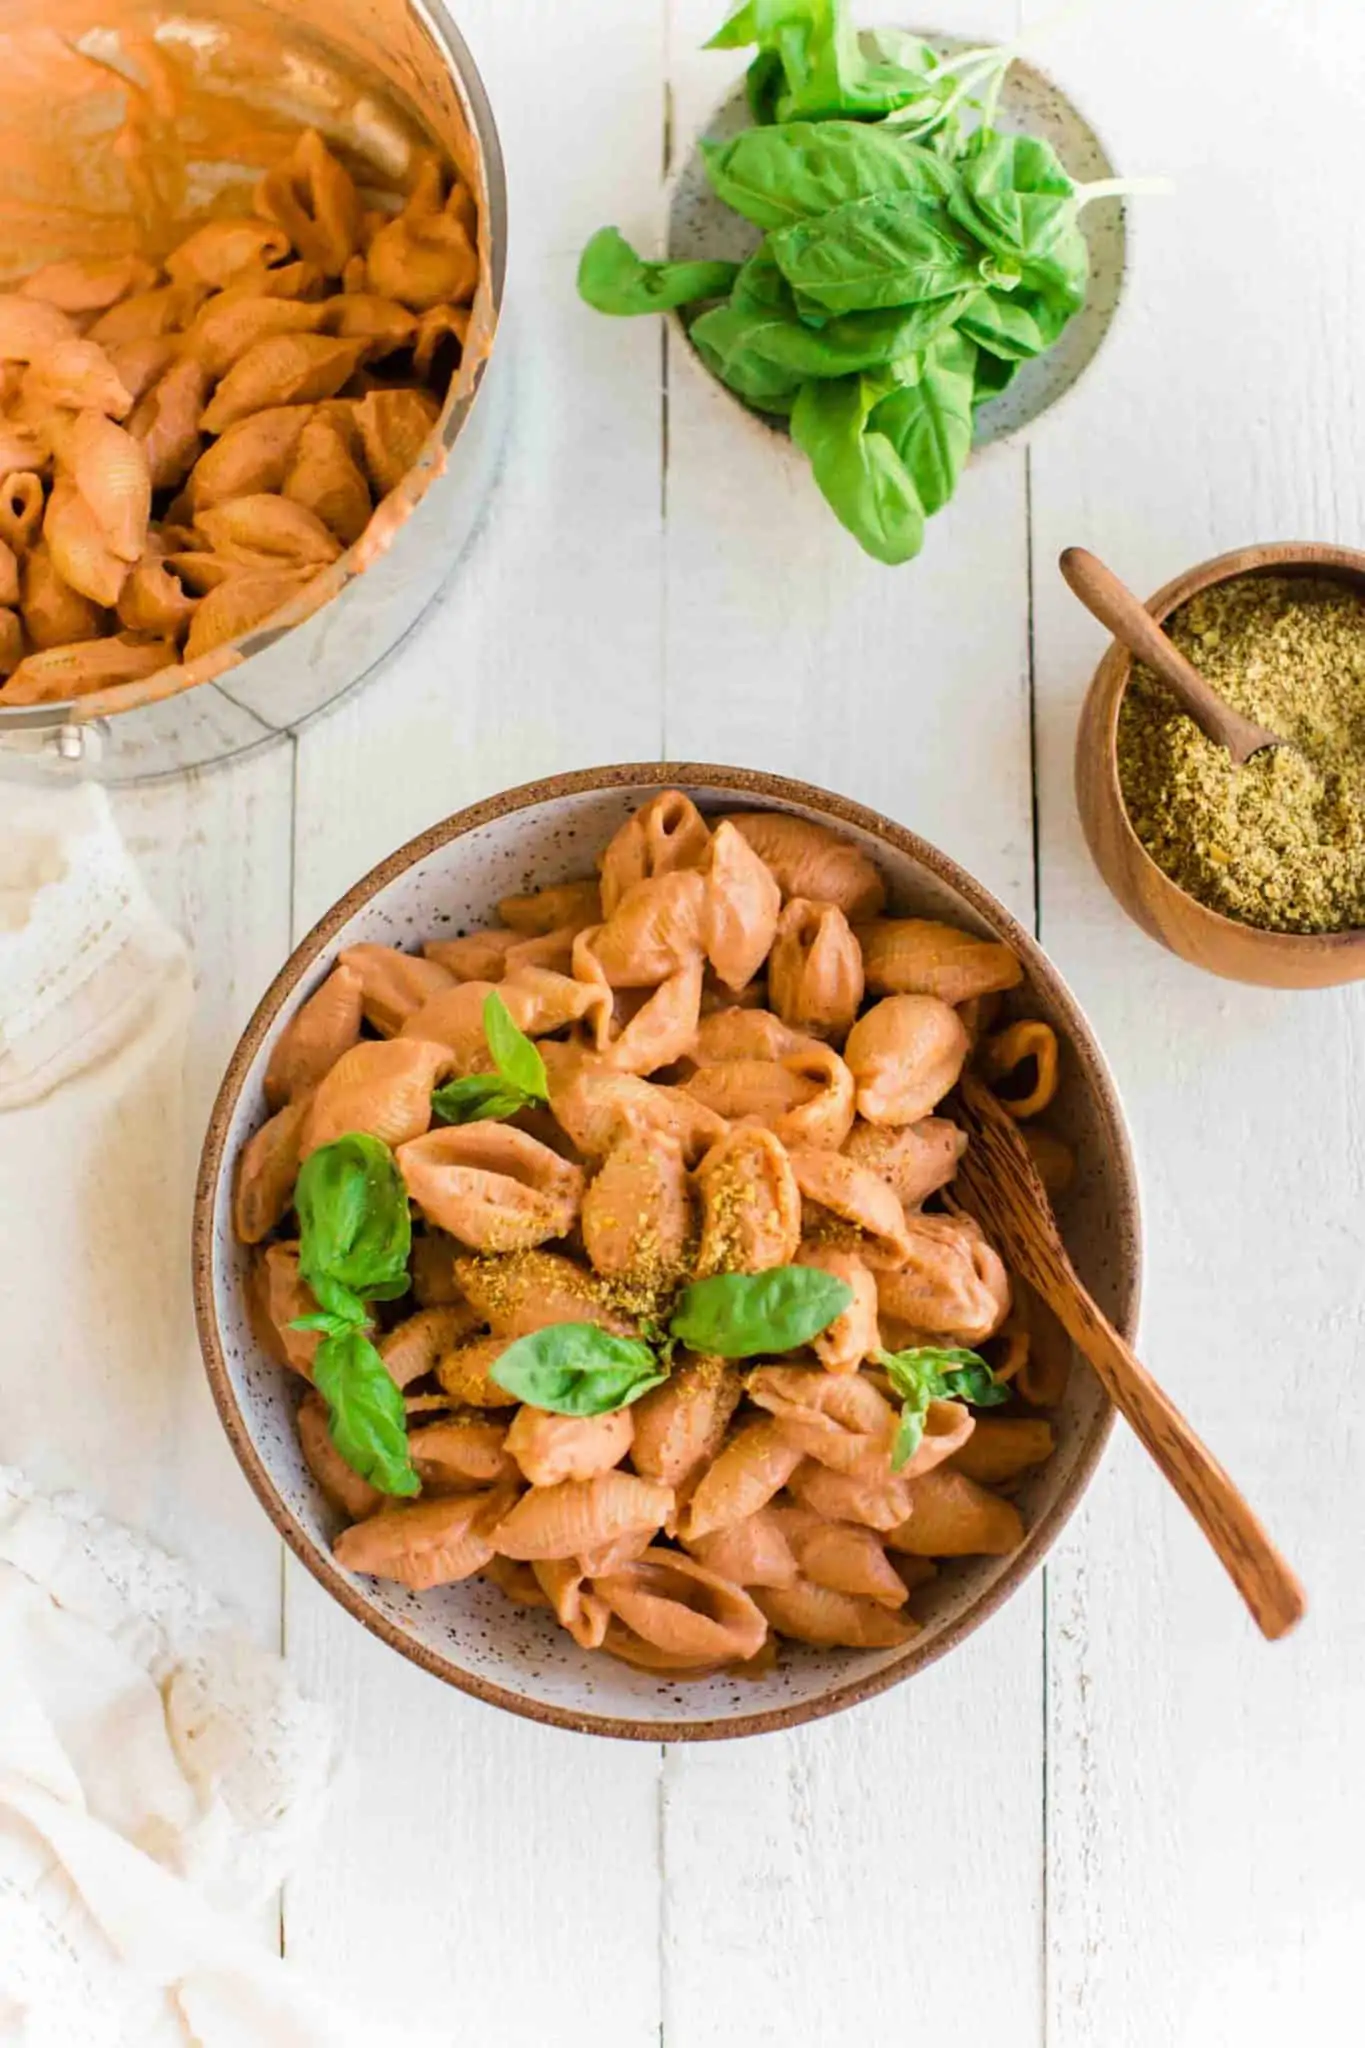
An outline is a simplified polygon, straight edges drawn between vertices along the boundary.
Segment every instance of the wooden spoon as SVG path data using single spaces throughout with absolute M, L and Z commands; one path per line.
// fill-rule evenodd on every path
M 1137 597 L 1098 558 L 1083 548 L 1066 548 L 1058 559 L 1061 573 L 1075 595 L 1099 622 L 1107 627 L 1129 652 L 1156 673 L 1207 737 L 1226 749 L 1238 767 L 1259 751 L 1288 744 L 1281 737 L 1240 715 L 1223 701 L 1173 643 Z
M 971 1139 L 954 1183 L 954 1192 L 1010 1265 L 1041 1295 L 1095 1371 L 1103 1387 L 1205 1533 L 1264 1636 L 1274 1640 L 1292 1629 L 1306 1610 L 1303 1589 L 1235 1485 L 1101 1311 L 1078 1277 L 1064 1246 L 1046 1194 L 1013 1119 L 978 1079 L 964 1074 L 959 1086 L 960 1121 Z

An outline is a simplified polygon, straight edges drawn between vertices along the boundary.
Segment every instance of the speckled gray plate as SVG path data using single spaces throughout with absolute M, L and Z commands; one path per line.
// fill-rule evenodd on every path
M 1024 365 L 1008 388 L 976 414 L 975 444 L 978 448 L 1020 433 L 1071 390 L 1097 354 L 1115 317 L 1125 276 L 1127 230 L 1123 203 L 1117 198 L 1096 201 L 1079 215 L 1091 255 L 1087 303 L 1067 325 L 1057 343 L 1042 356 Z M 1040 71 L 1017 61 L 1007 75 L 996 123 L 1005 132 L 1030 133 L 1050 141 L 1068 172 L 1076 182 L 1091 182 L 1117 175 L 1098 136 L 1067 96 Z M 718 199 L 707 182 L 699 149 L 693 144 L 674 182 L 669 200 L 667 245 L 670 258 L 708 257 L 743 261 L 758 244 L 761 232 Z M 701 131 L 701 140 L 727 140 L 752 123 L 741 82 Z M 735 406 L 762 427 L 786 435 L 784 420 L 752 411 L 736 398 Z M 966 47 L 964 40 L 917 31 L 939 51 L 947 53 Z M 675 332 L 686 335 L 686 325 L 674 315 Z
M 413 948 L 425 939 L 493 923 L 498 897 L 591 873 L 595 854 L 625 818 L 660 787 L 683 787 L 703 809 L 776 808 L 829 824 L 863 847 L 883 870 L 895 911 L 926 914 L 1007 940 L 1025 962 L 1027 1011 L 1051 1020 L 1064 1043 L 1065 1083 L 1050 1123 L 1077 1149 L 1080 1169 L 1062 1221 L 1078 1268 L 1119 1329 L 1133 1336 L 1140 1260 L 1136 1181 L 1121 1112 L 1108 1072 L 1074 1000 L 1035 943 L 976 882 L 926 843 L 878 814 L 810 786 L 763 774 L 696 764 L 646 764 L 585 771 L 508 792 L 453 817 L 398 851 L 354 888 L 303 941 L 264 997 L 233 1056 L 209 1125 L 196 1194 L 192 1272 L 199 1333 L 212 1390 L 240 1463 L 276 1526 L 314 1576 L 365 1626 L 435 1675 L 493 1704 L 577 1730 L 652 1740 L 721 1737 L 792 1725 L 861 1700 L 932 1662 L 977 1626 L 1039 1563 L 1083 1491 L 1111 1426 L 1112 1411 L 1087 1368 L 1074 1370 L 1064 1405 L 1056 1413 L 1058 1450 L 1018 1497 L 1029 1533 L 1016 1555 L 948 1564 L 915 1604 L 926 1625 L 912 1644 L 890 1652 L 819 1652 L 785 1646 L 779 1668 L 762 1680 L 665 1681 L 579 1649 L 546 1613 L 513 1605 L 480 1579 L 422 1594 L 343 1572 L 330 1557 L 338 1520 L 303 1465 L 292 1421 L 303 1383 L 266 1356 L 252 1335 L 244 1294 L 247 1256 L 231 1229 L 231 1178 L 240 1147 L 265 1118 L 263 1077 L 271 1050 L 293 1014 L 348 945 L 369 941 Z

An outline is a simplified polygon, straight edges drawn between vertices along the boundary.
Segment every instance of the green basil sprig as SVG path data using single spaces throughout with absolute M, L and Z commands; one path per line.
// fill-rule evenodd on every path
M 598 312 L 618 317 L 670 310 L 702 300 L 720 298 L 729 292 L 739 268 L 736 263 L 719 261 L 649 262 L 639 257 L 615 226 L 600 229 L 583 249 L 577 279 L 580 296 Z
M 830 120 L 751 128 L 723 143 L 702 142 L 701 151 L 707 178 L 718 197 L 746 218 L 765 229 L 778 229 L 825 214 L 849 201 L 899 190 L 930 201 L 947 199 L 959 190 L 958 172 L 935 151 L 906 141 L 888 130 L 851 121 Z
M 320 1313 L 298 1318 L 290 1327 L 323 1333 L 313 1364 L 314 1381 L 327 1405 L 331 1439 L 348 1465 L 383 1493 L 411 1496 L 421 1489 L 408 1452 L 403 1397 L 367 1334 L 370 1324 L 368 1301 L 397 1298 L 408 1291 L 411 1224 L 407 1192 L 392 1151 L 382 1141 L 366 1133 L 349 1133 L 311 1153 L 301 1167 L 294 1200 L 300 1226 L 299 1271 L 320 1304 Z
M 926 516 L 938 511 L 950 499 L 971 447 L 977 349 L 961 329 L 950 329 L 919 356 L 913 381 L 907 380 L 878 402 L 868 415 L 867 430 L 889 440 L 914 487 L 919 505 Z
M 818 1267 L 784 1266 L 753 1274 L 725 1273 L 694 1282 L 682 1291 L 668 1325 L 670 1336 L 702 1354 L 738 1359 L 788 1351 L 808 1343 L 848 1308 L 854 1297 L 849 1285 Z
M 882 397 L 884 385 L 869 377 L 850 377 L 832 381 L 808 381 L 802 386 L 791 413 L 791 437 L 809 458 L 816 483 L 835 514 L 873 558 L 892 566 L 909 560 L 920 551 L 924 537 L 925 510 L 912 477 L 893 440 L 868 424 Z
M 497 1070 L 493 1073 L 465 1076 L 433 1091 L 432 1111 L 448 1124 L 462 1124 L 482 1120 L 511 1117 L 523 1108 L 548 1102 L 548 1079 L 542 1056 L 532 1040 L 516 1026 L 502 996 L 491 990 L 483 1005 L 483 1031 Z
M 984 1407 L 997 1405 L 1008 1398 L 1008 1389 L 996 1381 L 987 1361 L 974 1351 L 962 1348 L 916 1347 L 896 1354 L 877 1352 L 876 1360 L 887 1372 L 894 1389 L 902 1398 L 901 1418 L 891 1457 L 892 1470 L 901 1471 L 922 1442 L 925 1417 L 931 1400 L 957 1400 Z
M 634 1402 L 667 1377 L 667 1368 L 651 1345 L 642 1340 L 622 1338 L 589 1323 L 568 1323 L 549 1326 L 513 1342 L 490 1369 L 490 1378 L 517 1399 L 553 1413 L 576 1417 L 592 1417 L 615 1411 Z
M 407 1497 L 420 1493 L 420 1481 L 411 1461 L 403 1395 L 363 1328 L 351 1326 L 325 1336 L 313 1359 L 313 1381 L 327 1404 L 330 1436 L 337 1450 L 350 1467 L 383 1494 Z M 294 1327 L 308 1326 L 307 1318 Z

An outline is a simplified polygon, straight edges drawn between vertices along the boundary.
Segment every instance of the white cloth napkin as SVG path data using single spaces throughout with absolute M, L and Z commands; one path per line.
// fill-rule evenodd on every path
M 186 951 L 149 902 L 97 787 L 0 794 L 0 1469 L 0 1497 L 0 2045 L 21 2048 L 340 2048 L 394 2037 L 330 2006 L 299 1971 L 250 1939 L 233 1917 L 272 1894 L 320 1805 L 333 1756 L 329 1717 L 300 1699 L 279 1659 L 257 1648 L 167 1554 L 97 1513 L 81 1495 L 130 1524 L 156 1518 L 147 1487 L 158 1444 L 182 1443 L 176 1422 L 202 1394 L 188 1315 L 182 1061 L 192 986 Z M 31 1482 L 78 1493 L 46 1500 Z

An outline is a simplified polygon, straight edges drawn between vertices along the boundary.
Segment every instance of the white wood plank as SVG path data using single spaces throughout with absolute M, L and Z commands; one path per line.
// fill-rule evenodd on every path
M 280 1544 L 241 1474 L 212 1405 L 194 1333 L 189 1285 L 188 1226 L 193 1179 L 209 1111 L 233 1045 L 288 945 L 292 830 L 292 748 L 284 744 L 235 764 L 115 794 L 112 804 L 121 829 L 159 906 L 192 947 L 196 999 L 187 1043 L 183 1140 L 177 1175 L 179 1199 L 167 1224 L 161 1270 L 182 1332 L 183 1372 L 161 1390 L 157 1413 L 148 1413 L 142 1388 L 107 1387 L 91 1394 L 119 1402 L 130 1460 L 136 1456 L 136 1485 L 127 1498 L 111 1504 L 186 1561 L 217 1593 L 238 1603 L 264 1642 L 280 1641 Z M 99 1494 L 97 1474 L 85 1482 Z
M 1120 1441 L 1049 1574 L 1049 2048 L 1266 2048 L 1287 2038 L 1342 2040 L 1351 2032 L 1365 1793 L 1354 1737 L 1365 1709 L 1356 1558 L 1361 1546 L 1359 1336 L 1365 1305 L 1362 1258 L 1358 991 L 1299 997 L 1216 983 L 1156 948 L 1124 920 L 1087 862 L 1071 799 L 1071 750 L 1079 699 L 1102 644 L 1051 568 L 1062 544 L 1091 544 L 1144 593 L 1199 558 L 1248 540 L 1357 537 L 1361 527 L 1360 422 L 1352 344 L 1365 310 L 1350 201 L 1365 23 L 1350 4 L 1185 7 L 1155 0 L 1139 11 L 1109 5 L 1057 37 L 1058 71 L 1096 117 L 1124 168 L 1173 174 L 1178 195 L 1139 209 L 1129 305 L 1091 380 L 1037 442 L 1033 463 L 1041 776 L 1043 938 L 1089 1009 L 1123 1087 L 1144 1171 L 1147 1259 L 1144 1353 L 1241 1481 L 1306 1579 L 1312 1609 L 1296 1639 L 1263 1646 L 1194 1530 L 1132 1444 Z
M 741 1745 L 669 1752 L 664 1779 L 664 2017 L 668 2048 L 729 2048 L 790 2040 L 830 2048 L 855 2040 L 1041 2042 L 1042 1600 L 1035 1580 L 972 1642 L 905 1688 L 833 1720 Z M 875 804 L 944 847 L 1031 920 L 1033 881 L 1028 705 L 1027 536 L 1024 455 L 1007 447 L 973 465 L 914 565 L 890 571 L 864 558 L 819 500 L 802 460 L 713 387 L 683 346 L 670 347 L 667 557 L 667 753 L 786 771 Z M 726 90 L 736 62 L 696 48 L 719 20 L 714 0 L 674 0 L 672 56 L 675 134 L 681 148 Z M 938 7 L 937 26 L 1008 35 L 1012 6 Z
M 578 13 L 543 1 L 511 10 L 483 0 L 459 11 L 502 123 L 510 170 L 513 227 L 507 329 L 516 387 L 504 472 L 487 518 L 446 599 L 379 679 L 306 734 L 301 746 L 296 915 L 300 933 L 368 866 L 425 825 L 487 792 L 570 766 L 658 755 L 660 735 L 660 343 L 652 323 L 606 322 L 579 304 L 572 283 L 581 241 L 657 182 L 662 114 L 661 8 L 622 0 L 596 6 L 590 35 Z M 536 1727 L 460 1697 L 372 1641 L 293 1568 L 287 1587 L 289 1657 L 302 1682 L 341 1704 L 351 1761 L 317 1854 L 286 1896 L 286 1946 L 372 2003 L 389 1985 L 439 2009 L 449 2032 L 513 2048 L 591 2042 L 594 2048 L 653 2048 L 658 2032 L 658 1749 L 596 1742 Z

